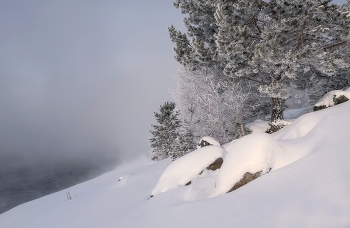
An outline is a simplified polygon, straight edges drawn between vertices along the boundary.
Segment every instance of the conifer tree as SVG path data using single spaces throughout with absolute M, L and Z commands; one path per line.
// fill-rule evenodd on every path
M 312 77 L 319 75 L 334 76 L 339 70 L 348 69 L 350 65 L 342 52 L 349 49 L 344 47 L 340 52 L 339 48 L 348 45 L 350 22 L 349 12 L 344 10 L 338 5 L 331 5 L 329 0 L 273 0 L 269 1 L 255 0 L 238 0 L 233 4 L 223 0 L 218 3 L 217 10 L 215 14 L 218 24 L 217 42 L 220 55 L 225 56 L 229 60 L 224 70 L 225 74 L 234 78 L 242 78 L 256 81 L 260 83 L 259 91 L 271 98 L 272 105 L 271 126 L 270 132 L 275 132 L 283 126 L 283 106 L 282 101 L 288 98 L 287 86 L 291 84 L 300 84 Z
M 149 138 L 151 145 L 152 150 L 151 151 L 150 156 L 152 160 L 161 160 L 170 157 L 174 160 L 175 159 L 184 155 L 189 149 L 193 149 L 187 145 L 186 142 L 188 135 L 184 135 L 180 132 L 181 122 L 178 118 L 178 111 L 175 111 L 175 102 L 165 102 L 165 104 L 160 106 L 160 113 L 155 112 L 154 114 L 157 122 L 160 125 L 150 125 L 155 129 L 150 131 L 153 137 Z
M 271 99 L 271 133 L 283 127 L 283 101 L 289 97 L 287 89 L 289 86 L 302 87 L 306 85 L 312 88 L 321 84 L 315 83 L 321 77 L 341 75 L 349 71 L 350 51 L 349 39 L 350 23 L 349 0 L 342 6 L 331 4 L 331 0 L 218 0 L 214 1 L 196 0 L 179 0 L 173 3 L 185 13 L 189 15 L 185 21 L 188 31 L 187 35 L 177 31 L 171 26 L 169 30 L 172 40 L 175 44 L 176 59 L 183 65 L 188 66 L 193 70 L 202 67 L 212 68 L 223 73 L 236 82 L 241 80 L 255 82 L 259 87 L 259 92 Z M 220 79 L 222 74 L 218 74 Z

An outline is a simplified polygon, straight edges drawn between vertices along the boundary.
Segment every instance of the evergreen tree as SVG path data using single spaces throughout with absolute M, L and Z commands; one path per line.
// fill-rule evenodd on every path
M 169 29 L 170 37 L 175 45 L 174 51 L 176 60 L 184 67 L 178 77 L 179 81 L 179 85 L 175 95 L 177 105 L 179 105 L 181 119 L 186 122 L 189 116 L 193 116 L 195 120 L 190 128 L 194 135 L 198 139 L 207 135 L 217 138 L 222 144 L 245 134 L 244 123 L 249 121 L 251 116 L 262 119 L 267 114 L 265 109 L 266 103 L 265 99 L 258 96 L 258 88 L 259 84 L 255 82 L 244 82 L 234 81 L 223 73 L 228 61 L 224 56 L 217 55 L 218 51 L 218 47 L 215 35 L 218 31 L 217 23 L 214 15 L 217 7 L 217 1 L 193 0 L 178 0 L 173 4 L 176 8 L 180 9 L 182 13 L 187 14 L 184 21 L 187 29 L 187 34 L 176 30 L 172 25 Z M 191 106 L 195 111 L 191 115 L 188 110 Z M 185 72 L 186 77 L 181 73 Z M 248 100 L 251 104 L 247 104 Z
M 289 97 L 287 89 L 289 86 L 302 87 L 306 85 L 310 88 L 320 86 L 321 78 L 343 74 L 349 71 L 350 52 L 349 37 L 350 20 L 349 11 L 349 0 L 342 6 L 330 4 L 331 0 L 216 0 L 212 1 L 200 0 L 178 0 L 173 4 L 189 16 L 185 20 L 185 24 L 188 30 L 187 34 L 176 31 L 174 27 L 169 28 L 171 38 L 175 45 L 176 59 L 183 65 L 192 70 L 209 69 L 216 75 L 215 79 L 220 82 L 223 74 L 233 79 L 235 83 L 241 81 L 251 81 L 253 86 L 258 87 L 260 93 L 271 99 L 271 133 L 283 127 L 283 101 Z
M 165 102 L 165 104 L 160 106 L 160 112 L 158 113 L 156 112 L 154 113 L 156 120 L 160 125 L 150 125 L 155 129 L 150 131 L 153 137 L 149 138 L 151 145 L 152 150 L 151 151 L 150 156 L 152 160 L 161 160 L 170 157 L 174 160 L 175 159 L 182 156 L 189 151 L 187 150 L 192 148 L 188 146 L 186 142 L 188 135 L 180 133 L 181 122 L 178 118 L 179 113 L 175 109 L 175 102 Z
M 273 0 L 269 1 L 255 0 L 242 0 L 232 1 L 220 0 L 215 15 L 218 25 L 217 41 L 219 55 L 225 56 L 228 61 L 223 73 L 231 77 L 254 81 L 260 83 L 259 91 L 271 98 L 272 108 L 270 132 L 275 132 L 283 126 L 283 101 L 289 97 L 287 87 L 293 84 L 297 86 L 320 76 L 335 76 L 339 71 L 349 69 L 349 61 L 345 56 L 349 54 L 347 45 L 348 45 L 350 22 L 349 12 L 337 5 L 330 5 L 331 0 Z M 314 82 L 310 83 L 310 87 L 315 86 Z M 342 47 L 341 52 L 338 47 Z

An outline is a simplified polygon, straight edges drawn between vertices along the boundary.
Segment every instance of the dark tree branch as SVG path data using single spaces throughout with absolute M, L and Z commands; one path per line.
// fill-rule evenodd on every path
M 253 20 L 253 22 L 255 26 L 258 31 L 259 34 L 263 33 L 262 32 L 257 23 L 257 19 L 254 15 Z
M 293 52 L 295 53 L 299 51 L 302 46 L 303 42 L 304 44 L 305 36 L 304 31 L 307 25 L 307 19 L 308 11 L 305 11 L 305 19 L 302 26 L 301 31 L 299 35 L 299 37 L 297 45 Z
M 324 50 L 327 51 L 328 50 L 336 47 L 339 46 L 340 46 L 345 44 L 349 41 L 345 40 L 343 41 L 342 41 L 338 43 L 334 44 L 324 47 Z

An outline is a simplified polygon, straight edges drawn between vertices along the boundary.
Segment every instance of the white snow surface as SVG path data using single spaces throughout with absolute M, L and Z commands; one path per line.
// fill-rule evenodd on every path
M 300 116 L 313 111 L 313 106 L 308 106 L 310 107 L 306 107 L 295 109 L 288 109 L 283 112 L 283 115 L 284 119 L 294 119 L 300 117 Z
M 278 157 L 277 153 L 285 153 L 278 143 L 271 135 L 264 133 L 259 133 L 246 136 L 238 140 L 232 142 L 225 147 L 228 153 L 220 170 L 217 180 L 217 186 L 211 196 L 212 197 L 227 193 L 243 176 L 247 172 L 254 174 L 254 173 L 262 171 L 263 175 L 275 166 L 276 158 Z
M 94 228 L 98 227 L 109 228 L 121 227 L 134 228 L 207 228 L 218 227 L 222 228 L 241 227 L 350 227 L 350 139 L 350 120 L 348 116 L 350 109 L 350 101 L 333 107 L 304 115 L 277 133 L 267 137 L 276 147 L 263 145 L 260 135 L 246 137 L 259 141 L 265 149 L 269 147 L 276 148 L 272 154 L 281 154 L 280 158 L 276 157 L 273 170 L 242 187 L 230 193 L 211 198 L 206 198 L 215 188 L 215 181 L 221 171 L 203 173 L 188 186 L 181 186 L 159 194 L 150 199 L 150 195 L 159 178 L 172 161 L 168 160 L 154 162 L 141 158 L 128 164 L 121 165 L 114 170 L 89 181 L 73 186 L 68 189 L 34 200 L 16 207 L 0 215 L 0 228 Z M 75 199 L 65 202 L 67 190 Z M 285 161 L 276 169 L 276 160 Z M 237 147 L 240 139 L 231 144 L 232 148 Z M 226 160 L 236 152 L 232 150 L 225 159 Z M 253 144 L 248 148 L 254 148 Z
M 179 186 L 183 186 L 197 178 L 199 174 L 217 159 L 223 157 L 226 152 L 222 147 L 212 145 L 200 148 L 174 161 L 165 169 L 158 182 L 151 194 L 152 196 L 157 194 Z
M 316 106 L 321 106 L 326 105 L 324 106 L 328 107 L 334 106 L 334 100 L 333 102 L 334 95 L 337 98 L 342 95 L 349 99 L 350 99 L 350 88 L 349 88 L 344 91 L 340 90 L 337 90 L 331 91 L 325 94 L 315 105 Z

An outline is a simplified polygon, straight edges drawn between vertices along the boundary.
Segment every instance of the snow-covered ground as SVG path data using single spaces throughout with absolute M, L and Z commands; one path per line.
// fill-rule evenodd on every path
M 301 116 L 290 125 L 261 141 L 261 134 L 253 135 L 235 141 L 230 145 L 223 145 L 226 150 L 242 147 L 261 150 L 260 144 L 252 143 L 257 140 L 264 145 L 270 145 L 278 151 L 270 172 L 228 194 L 213 194 L 219 196 L 208 198 L 208 196 L 218 188 L 220 173 L 231 168 L 224 165 L 233 156 L 229 150 L 221 170 L 212 171 L 206 170 L 188 186 L 178 186 L 156 195 L 150 199 L 151 193 L 165 169 L 172 163 L 170 159 L 158 162 L 153 162 L 143 158 L 118 167 L 113 171 L 92 180 L 24 204 L 0 215 L 0 227 L 13 228 L 79 227 L 86 228 L 104 227 L 153 228 L 176 228 L 187 227 L 191 228 L 266 227 L 350 227 L 350 139 L 350 120 L 348 116 L 350 111 L 350 101 L 330 108 Z M 69 191 L 73 199 L 67 202 L 66 191 Z

